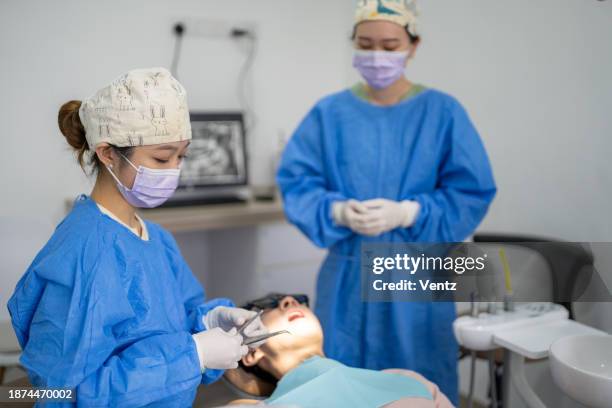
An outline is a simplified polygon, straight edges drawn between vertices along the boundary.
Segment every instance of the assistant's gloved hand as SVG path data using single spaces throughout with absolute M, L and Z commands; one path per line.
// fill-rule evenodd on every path
M 206 314 L 203 318 L 204 325 L 209 329 L 217 327 L 229 332 L 233 327 L 237 329 L 241 326 L 248 320 L 257 314 L 256 312 L 240 308 L 222 306 L 218 306 Z M 263 324 L 260 318 L 258 317 L 246 327 L 243 334 L 248 337 L 251 337 L 261 335 L 268 333 L 268 329 Z M 258 348 L 262 343 L 251 344 L 251 348 Z
M 360 202 L 355 200 L 349 200 L 342 202 L 335 202 L 332 206 L 332 218 L 336 224 L 347 227 L 357 233 L 364 235 L 368 235 L 368 229 L 364 227 L 370 222 L 370 218 L 368 215 L 368 208 Z
M 238 367 L 238 362 L 242 357 L 248 353 L 248 347 L 242 345 L 243 338 L 234 327 L 228 333 L 217 327 L 191 335 L 194 340 L 200 363 L 200 367 L 203 372 L 206 368 L 213 369 L 230 369 Z
M 376 236 L 397 228 L 407 228 L 413 225 L 420 209 L 420 205 L 418 202 L 409 200 L 398 202 L 386 199 L 374 199 L 361 202 L 361 204 L 367 208 L 367 222 L 362 226 L 368 233 L 363 235 Z

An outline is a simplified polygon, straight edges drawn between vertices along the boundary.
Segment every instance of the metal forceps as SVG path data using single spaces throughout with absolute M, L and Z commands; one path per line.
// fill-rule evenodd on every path
M 238 333 L 243 336 L 243 345 L 250 345 L 258 342 L 263 341 L 281 334 L 286 334 L 284 333 L 290 334 L 290 332 L 286 330 L 282 330 L 261 335 L 255 336 L 248 336 L 244 334 L 244 331 L 249 325 L 263 314 L 263 310 L 259 310 L 253 317 L 248 320 L 238 329 Z

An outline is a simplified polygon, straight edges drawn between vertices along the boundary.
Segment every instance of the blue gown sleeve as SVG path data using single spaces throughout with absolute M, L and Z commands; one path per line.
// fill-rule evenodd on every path
M 316 245 L 323 248 L 329 247 L 353 234 L 350 229 L 335 224 L 332 218 L 332 203 L 339 201 L 347 201 L 346 197 L 338 191 L 333 191 L 328 184 L 323 152 L 324 146 L 322 125 L 318 109 L 316 106 L 306 117 L 295 132 L 284 151 L 277 175 L 277 182 L 281 191 L 284 204 L 285 214 L 289 221 L 294 224 Z
M 414 225 L 409 229 L 412 242 L 461 242 L 472 234 L 484 217 L 496 193 L 496 188 L 490 163 L 479 135 L 462 106 L 456 100 L 450 109 L 450 119 L 447 124 L 445 135 L 447 149 L 439 167 L 439 180 L 434 193 L 419 194 L 411 198 L 419 203 L 421 208 Z
M 121 345 L 116 336 L 133 324 L 135 314 L 122 286 L 114 257 L 104 253 L 96 260 L 90 273 L 73 273 L 73 282 L 46 280 L 39 304 L 35 311 L 21 310 L 19 303 L 13 303 L 11 312 L 14 320 L 23 321 L 31 318 L 31 322 L 25 322 L 20 327 L 29 329 L 23 332 L 20 339 L 24 345 L 21 361 L 28 371 L 35 386 L 76 388 L 77 405 L 90 406 L 140 406 L 164 399 L 179 392 L 197 388 L 202 376 L 195 344 L 189 332 L 161 333 L 155 332 Z M 17 286 L 17 297 L 27 297 L 28 286 L 21 284 Z M 44 270 L 31 270 L 28 274 L 41 274 L 40 280 L 45 282 Z
M 203 317 L 210 311 L 219 306 L 235 307 L 235 305 L 230 299 L 224 298 L 217 298 L 209 301 L 205 301 L 205 292 L 201 284 L 195 277 L 190 268 L 182 256 L 174 238 L 168 233 L 164 231 L 164 239 L 170 251 L 173 262 L 176 266 L 176 276 L 179 286 L 179 290 L 183 295 L 184 301 L 183 301 L 190 329 L 192 334 L 207 330 L 203 322 Z M 206 369 L 202 376 L 202 383 L 209 384 L 219 379 L 223 374 L 224 370 Z

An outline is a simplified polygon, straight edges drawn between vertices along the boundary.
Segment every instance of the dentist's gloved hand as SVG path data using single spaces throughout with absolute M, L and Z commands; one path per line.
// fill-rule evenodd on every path
M 226 331 L 228 331 L 235 327 L 237 329 L 258 313 L 240 308 L 222 306 L 218 306 L 206 314 L 203 318 L 204 325 L 209 329 L 218 327 Z M 243 334 L 248 337 L 251 337 L 266 334 L 268 333 L 268 329 L 264 326 L 260 318 L 258 317 L 246 327 Z M 250 346 L 252 348 L 258 348 L 262 343 L 255 343 Z
M 376 236 L 397 228 L 407 228 L 413 225 L 416 219 L 420 209 L 420 205 L 418 202 L 409 200 L 398 202 L 386 199 L 376 199 L 364 201 L 361 204 L 367 208 L 367 213 L 368 218 L 366 223 L 361 227 L 368 232 L 363 235 Z
M 203 371 L 207 368 L 212 369 L 232 369 L 238 367 L 238 362 L 242 357 L 248 353 L 248 347 L 242 345 L 243 338 L 234 327 L 228 333 L 217 327 L 191 335 L 195 342 L 201 370 Z

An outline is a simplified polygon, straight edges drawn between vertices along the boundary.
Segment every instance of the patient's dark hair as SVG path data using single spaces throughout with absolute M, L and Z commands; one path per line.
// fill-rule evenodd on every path
M 241 360 L 239 363 L 239 367 L 246 372 L 255 376 L 260 380 L 269 384 L 275 387 L 279 380 L 270 373 L 259 366 L 260 365 L 248 366 L 244 365 Z

